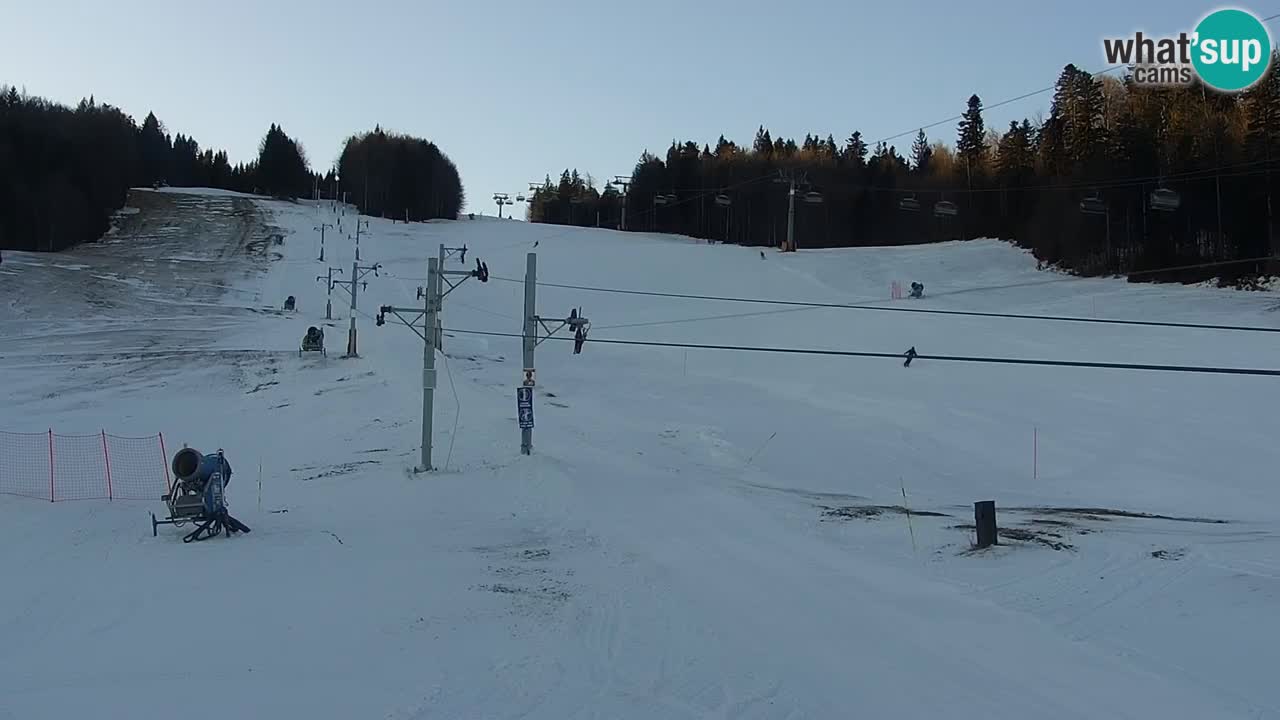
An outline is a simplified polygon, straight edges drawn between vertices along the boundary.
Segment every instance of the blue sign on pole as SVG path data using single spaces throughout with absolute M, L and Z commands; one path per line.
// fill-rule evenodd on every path
M 531 429 L 534 427 L 533 404 L 533 387 L 517 387 L 517 403 L 519 427 L 522 429 Z

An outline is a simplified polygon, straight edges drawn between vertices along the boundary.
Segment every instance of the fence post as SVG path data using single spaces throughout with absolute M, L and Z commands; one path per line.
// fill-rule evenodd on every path
M 111 470 L 107 440 L 104 428 L 101 433 L 105 465 L 108 496 L 109 501 L 113 500 L 113 495 L 111 474 Z
M 49 461 L 50 499 L 51 503 L 55 501 L 54 482 L 54 441 L 51 427 L 48 432 L 49 444 Z
M 164 474 L 167 494 L 172 494 L 172 482 L 170 478 L 168 460 L 162 433 L 158 433 L 161 454 L 162 466 L 164 470 Z

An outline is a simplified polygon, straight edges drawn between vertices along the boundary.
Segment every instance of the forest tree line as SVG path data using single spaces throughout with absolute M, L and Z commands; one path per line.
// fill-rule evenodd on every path
M 232 166 L 225 151 L 202 148 L 191 135 L 171 134 L 152 112 L 139 125 L 121 109 L 87 98 L 73 108 L 20 92 L 14 87 L 0 86 L 0 249 L 54 251 L 97 239 L 108 230 L 112 214 L 125 205 L 129 188 L 145 186 L 208 187 L 287 198 L 332 197 L 344 183 L 334 169 L 322 176 L 312 171 L 303 147 L 273 123 L 260 143 L 257 159 Z M 407 207 L 414 218 L 455 217 L 462 204 L 462 187 L 455 167 L 433 144 L 408 138 L 410 146 L 376 154 L 380 161 L 360 166 L 360 185 L 376 186 L 383 191 L 368 198 L 359 192 L 347 195 L 365 213 L 386 211 L 388 202 L 401 203 L 391 216 L 402 217 Z M 343 152 L 344 160 L 353 149 L 353 137 Z
M 1223 263 L 1280 255 L 1275 216 L 1280 172 L 1280 74 L 1274 58 L 1270 74 L 1247 92 L 1231 96 L 1200 87 L 1141 87 L 1130 78 L 1098 77 L 1067 64 L 1056 83 L 1048 117 L 1038 120 L 1024 119 L 999 130 L 985 127 L 982 99 L 972 95 L 957 126 L 954 144 L 932 140 L 922 128 L 903 155 L 895 145 L 877 141 L 873 148 L 859 131 L 852 132 L 842 141 L 810 133 L 799 144 L 761 127 L 748 147 L 720 137 L 715 145 L 673 141 L 662 158 L 645 151 L 631 174 L 626 199 L 626 230 L 677 233 L 710 240 L 757 246 L 783 246 L 787 237 L 789 181 L 796 179 L 795 240 L 799 248 L 897 245 L 983 237 L 1005 238 L 1033 251 L 1039 259 L 1085 274 L 1134 273 L 1143 278 L 1191 281 L 1218 276 L 1228 278 L 1268 271 L 1262 262 Z M 590 178 L 568 170 L 528 194 L 530 221 L 616 228 L 622 225 L 623 194 L 612 182 L 598 189 Z M 1168 273 L 1162 269 L 1201 266 Z
M 365 214 L 415 221 L 437 218 L 455 218 L 463 206 L 465 195 L 456 166 L 435 144 L 424 139 L 385 132 L 379 125 L 373 131 L 353 136 L 346 141 L 338 163 L 338 178 L 326 177 L 326 187 L 340 185 L 350 200 L 357 203 Z

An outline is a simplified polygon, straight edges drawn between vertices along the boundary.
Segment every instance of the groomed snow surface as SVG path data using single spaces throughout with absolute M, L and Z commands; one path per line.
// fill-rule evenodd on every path
M 224 448 L 234 469 L 228 500 L 252 534 L 183 545 L 179 528 L 150 529 L 156 502 L 47 502 L 0 495 L 0 718 L 661 718 L 1279 718 L 1280 446 L 1275 440 L 1280 383 L 1271 378 L 844 358 L 589 344 L 580 356 L 558 340 L 538 347 L 535 452 L 521 457 L 514 396 L 522 368 L 519 339 L 459 334 L 458 329 L 519 333 L 526 252 L 537 251 L 542 282 L 698 294 L 1280 327 L 1276 295 L 1071 278 L 1036 270 L 1034 258 L 999 241 L 784 254 L 672 238 L 486 220 L 408 224 L 370 218 L 360 257 L 383 268 L 360 293 L 359 359 L 344 359 L 349 299 L 335 290 L 326 359 L 296 353 L 305 328 L 325 317 L 317 225 L 330 222 L 325 259 L 351 273 L 353 215 L 307 205 L 213 194 L 176 196 L 167 221 L 146 210 L 105 242 L 55 256 L 5 252 L 0 281 L 0 431 L 165 435 L 170 447 Z M 538 313 L 553 318 L 581 305 L 595 338 L 1103 361 L 1274 368 L 1280 336 L 1251 333 L 766 306 L 541 288 Z M 491 282 L 468 281 L 446 298 L 435 419 L 435 474 L 412 474 L 418 456 L 422 342 L 404 326 L 372 323 L 379 304 L 414 305 L 426 262 L 444 242 L 488 263 Z M 973 501 L 993 499 L 1001 510 L 1002 546 L 973 552 Z M 892 281 L 925 283 L 927 299 L 889 301 Z M 297 314 L 278 312 L 288 294 L 298 296 Z

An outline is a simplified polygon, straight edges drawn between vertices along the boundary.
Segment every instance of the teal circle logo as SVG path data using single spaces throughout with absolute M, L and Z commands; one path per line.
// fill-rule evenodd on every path
M 1265 25 L 1251 13 L 1237 9 L 1222 9 L 1209 14 L 1196 27 L 1196 38 L 1191 61 L 1205 85 L 1224 92 L 1234 92 L 1249 88 L 1264 76 L 1270 64 L 1272 53 L 1271 40 Z

